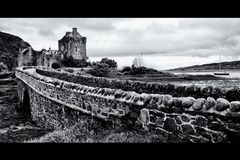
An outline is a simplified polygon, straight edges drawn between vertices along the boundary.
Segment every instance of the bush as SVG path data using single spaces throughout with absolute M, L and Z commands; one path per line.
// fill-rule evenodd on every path
M 111 59 L 108 59 L 106 56 L 105 58 L 101 58 L 103 59 L 100 61 L 100 63 L 104 63 L 109 65 L 110 68 L 117 68 L 117 62 Z
M 121 72 L 127 72 L 131 71 L 131 67 L 127 66 L 124 66 Z
M 126 74 L 135 75 L 139 75 L 150 74 L 154 74 L 163 73 L 151 68 L 141 67 L 136 67 L 132 66 L 132 68 L 128 66 L 124 67 L 122 70 L 122 72 L 125 72 Z
M 109 65 L 104 63 L 101 63 L 97 62 L 93 67 L 93 69 L 90 69 L 88 72 L 88 73 L 93 75 L 96 76 L 103 77 L 107 76 L 110 72 Z
M 81 60 L 73 59 L 73 67 L 81 67 L 79 68 L 84 67 L 90 66 L 90 63 L 85 60 Z

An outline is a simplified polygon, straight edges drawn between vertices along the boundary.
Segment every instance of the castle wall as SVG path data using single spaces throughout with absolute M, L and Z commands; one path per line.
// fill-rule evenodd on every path
M 54 63 L 58 63 L 61 67 L 61 61 L 62 57 L 61 53 L 60 53 L 57 51 L 55 51 L 55 54 L 52 54 L 50 50 L 50 54 L 46 54 L 46 51 L 41 51 L 40 55 L 39 53 L 37 59 L 37 65 L 35 66 L 39 66 L 52 67 L 53 62 Z
M 31 47 L 27 47 L 29 48 L 24 49 L 21 51 L 20 52 L 18 56 L 18 66 L 33 66 L 34 64 L 34 58 L 33 51 Z
M 61 51 L 66 54 L 67 57 L 71 56 L 69 55 L 73 56 L 74 59 L 79 59 L 79 60 L 83 59 L 87 59 L 86 52 L 86 37 L 83 37 L 83 38 L 75 40 L 72 39 L 68 41 L 60 41 L 59 43 L 59 47 L 60 51 Z
M 92 117 L 96 117 L 117 126 L 128 127 L 149 132 L 154 132 L 160 135 L 168 137 L 175 136 L 181 141 L 198 142 L 227 142 L 230 140 L 236 142 L 240 140 L 235 137 L 239 137 L 240 125 L 239 123 L 240 117 L 239 101 L 233 102 L 228 102 L 222 99 L 213 104 L 213 100 L 201 98 L 195 101 L 188 97 L 173 97 L 169 95 L 157 94 L 139 94 L 135 92 L 129 92 L 117 89 L 90 87 L 85 85 L 77 84 L 32 73 L 27 67 L 24 71 L 21 67 L 16 70 L 16 78 L 30 88 L 31 104 L 33 119 L 47 127 L 55 128 L 59 128 L 76 123 L 83 114 L 89 115 L 88 118 Z

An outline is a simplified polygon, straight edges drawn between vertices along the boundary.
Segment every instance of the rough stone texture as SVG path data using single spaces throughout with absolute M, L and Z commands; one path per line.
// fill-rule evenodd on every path
M 185 86 L 180 86 L 173 84 L 150 83 L 144 82 L 127 80 L 127 81 L 123 80 L 103 78 L 104 77 L 94 77 L 83 75 L 75 75 L 68 73 L 62 73 L 54 70 L 50 71 L 45 70 L 41 69 L 37 69 L 37 73 L 54 78 L 60 79 L 65 81 L 77 83 L 94 87 L 106 88 L 119 89 L 126 91 L 134 91 L 140 94 L 143 93 L 154 94 L 158 93 L 159 94 L 168 94 L 174 97 L 182 97 L 182 96 L 186 97 L 203 98 L 213 97 L 214 99 L 221 98 L 225 98 L 229 101 L 238 101 L 240 98 L 240 90 L 238 87 L 237 89 L 225 90 L 221 92 L 221 88 L 218 87 L 208 86 L 203 87 L 195 85 Z
M 185 108 L 189 108 L 193 105 L 196 100 L 195 98 L 191 97 L 185 97 L 187 98 L 183 98 L 182 101 L 182 106 Z
M 199 126 L 207 127 L 205 126 L 207 126 L 207 122 L 208 122 L 207 118 L 206 118 L 202 116 L 200 116 L 196 117 L 196 120 L 191 123 Z
M 172 118 L 167 118 L 164 122 L 163 129 L 164 129 L 171 132 L 176 132 L 178 127 L 177 126 L 176 121 Z
M 214 108 L 216 104 L 216 102 L 214 98 L 212 97 L 208 97 L 205 103 L 204 108 L 205 110 L 209 110 L 210 108 Z
M 235 101 L 231 102 L 230 110 L 234 112 L 239 112 L 240 110 L 240 102 L 238 101 Z
M 142 123 L 144 128 L 146 128 L 150 121 L 149 111 L 146 109 L 142 109 L 141 112 L 140 116 L 140 120 Z
M 215 107 L 217 111 L 223 111 L 230 107 L 230 103 L 225 99 L 221 98 L 218 98 L 216 102 L 216 106 Z
M 203 104 L 204 104 L 206 100 L 203 98 L 199 98 L 194 102 L 193 106 L 193 109 L 196 110 L 201 110 L 203 108 Z
M 188 134 L 193 135 L 195 132 L 193 127 L 191 126 L 193 125 L 185 124 L 181 126 L 182 128 L 182 130 L 184 134 Z
M 151 94 L 144 93 L 140 94 L 135 92 L 125 91 L 118 89 L 102 88 L 94 87 L 53 78 L 37 74 L 34 68 L 30 67 L 21 67 L 16 69 L 16 76 L 18 79 L 18 91 L 19 103 L 23 102 L 23 94 L 26 89 L 30 97 L 31 111 L 33 119 L 40 124 L 50 128 L 62 128 L 68 125 L 72 125 L 78 121 L 80 117 L 93 118 L 108 122 L 114 125 L 119 125 L 133 127 L 136 129 L 144 129 L 150 132 L 155 131 L 160 134 L 167 136 L 174 134 L 176 139 L 188 139 L 192 142 L 222 142 L 227 141 L 227 137 L 230 137 L 231 141 L 240 141 L 237 136 L 240 131 L 239 120 L 240 122 L 240 114 L 238 110 L 239 102 L 230 103 L 224 99 L 217 100 L 216 105 L 214 105 L 214 98 L 198 98 L 197 100 L 187 97 L 172 97 L 171 95 Z M 206 107 L 208 102 L 211 107 Z M 147 87 L 153 87 L 152 85 Z
M 180 116 L 182 121 L 185 122 L 189 122 L 190 120 L 190 119 L 186 114 L 185 116 L 184 114 Z

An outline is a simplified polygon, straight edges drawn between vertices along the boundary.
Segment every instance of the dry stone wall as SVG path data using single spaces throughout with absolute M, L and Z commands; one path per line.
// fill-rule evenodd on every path
M 229 101 L 236 101 L 240 100 L 240 87 L 230 88 L 222 88 L 210 86 L 187 85 L 186 86 L 182 85 L 172 84 L 150 83 L 137 81 L 112 79 L 100 77 L 96 77 L 83 75 L 79 75 L 68 73 L 64 73 L 54 70 L 46 70 L 38 68 L 36 73 L 50 77 L 59 79 L 70 82 L 77 83 L 94 87 L 108 88 L 119 89 L 126 91 L 134 91 L 141 94 L 142 93 L 157 94 L 155 93 L 162 94 L 169 94 L 175 97 L 179 97 L 182 96 L 186 97 L 190 96 L 196 98 L 205 98 L 212 97 L 216 99 L 221 98 L 227 99 Z
M 110 122 L 114 125 L 118 125 L 144 131 L 153 132 L 169 137 L 176 136 L 179 140 L 189 142 L 239 142 L 240 124 L 240 101 L 235 101 L 229 102 L 228 100 L 221 98 L 216 99 L 212 97 L 203 98 L 185 97 L 175 97 L 169 94 L 159 94 L 139 93 L 132 91 L 124 91 L 120 89 L 102 88 L 94 86 L 90 86 L 70 81 L 65 81 L 61 80 L 60 75 L 55 72 L 48 77 L 46 73 L 52 73 L 47 71 L 43 73 L 39 68 L 36 73 L 28 72 L 28 68 L 16 68 L 16 77 L 24 84 L 29 87 L 32 113 L 34 120 L 49 127 L 56 128 L 62 127 L 75 122 L 84 114 L 90 115 L 86 117 L 96 117 L 105 121 Z

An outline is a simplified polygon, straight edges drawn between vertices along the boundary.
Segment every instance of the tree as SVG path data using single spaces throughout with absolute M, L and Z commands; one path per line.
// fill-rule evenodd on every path
M 104 63 L 101 63 L 97 62 L 96 64 L 95 62 L 95 65 L 92 66 L 94 67 L 87 72 L 95 76 L 104 77 L 110 73 L 109 65 Z
M 117 68 L 117 62 L 111 59 L 108 59 L 106 56 L 105 58 L 101 58 L 103 59 L 100 61 L 100 63 L 104 63 L 109 65 L 110 68 Z
M 127 66 L 125 66 L 122 70 L 123 73 L 124 71 L 124 74 L 135 75 L 139 75 L 152 74 L 156 74 L 163 73 L 155 69 L 144 67 L 137 67 L 134 65 L 131 66 L 133 67 Z

